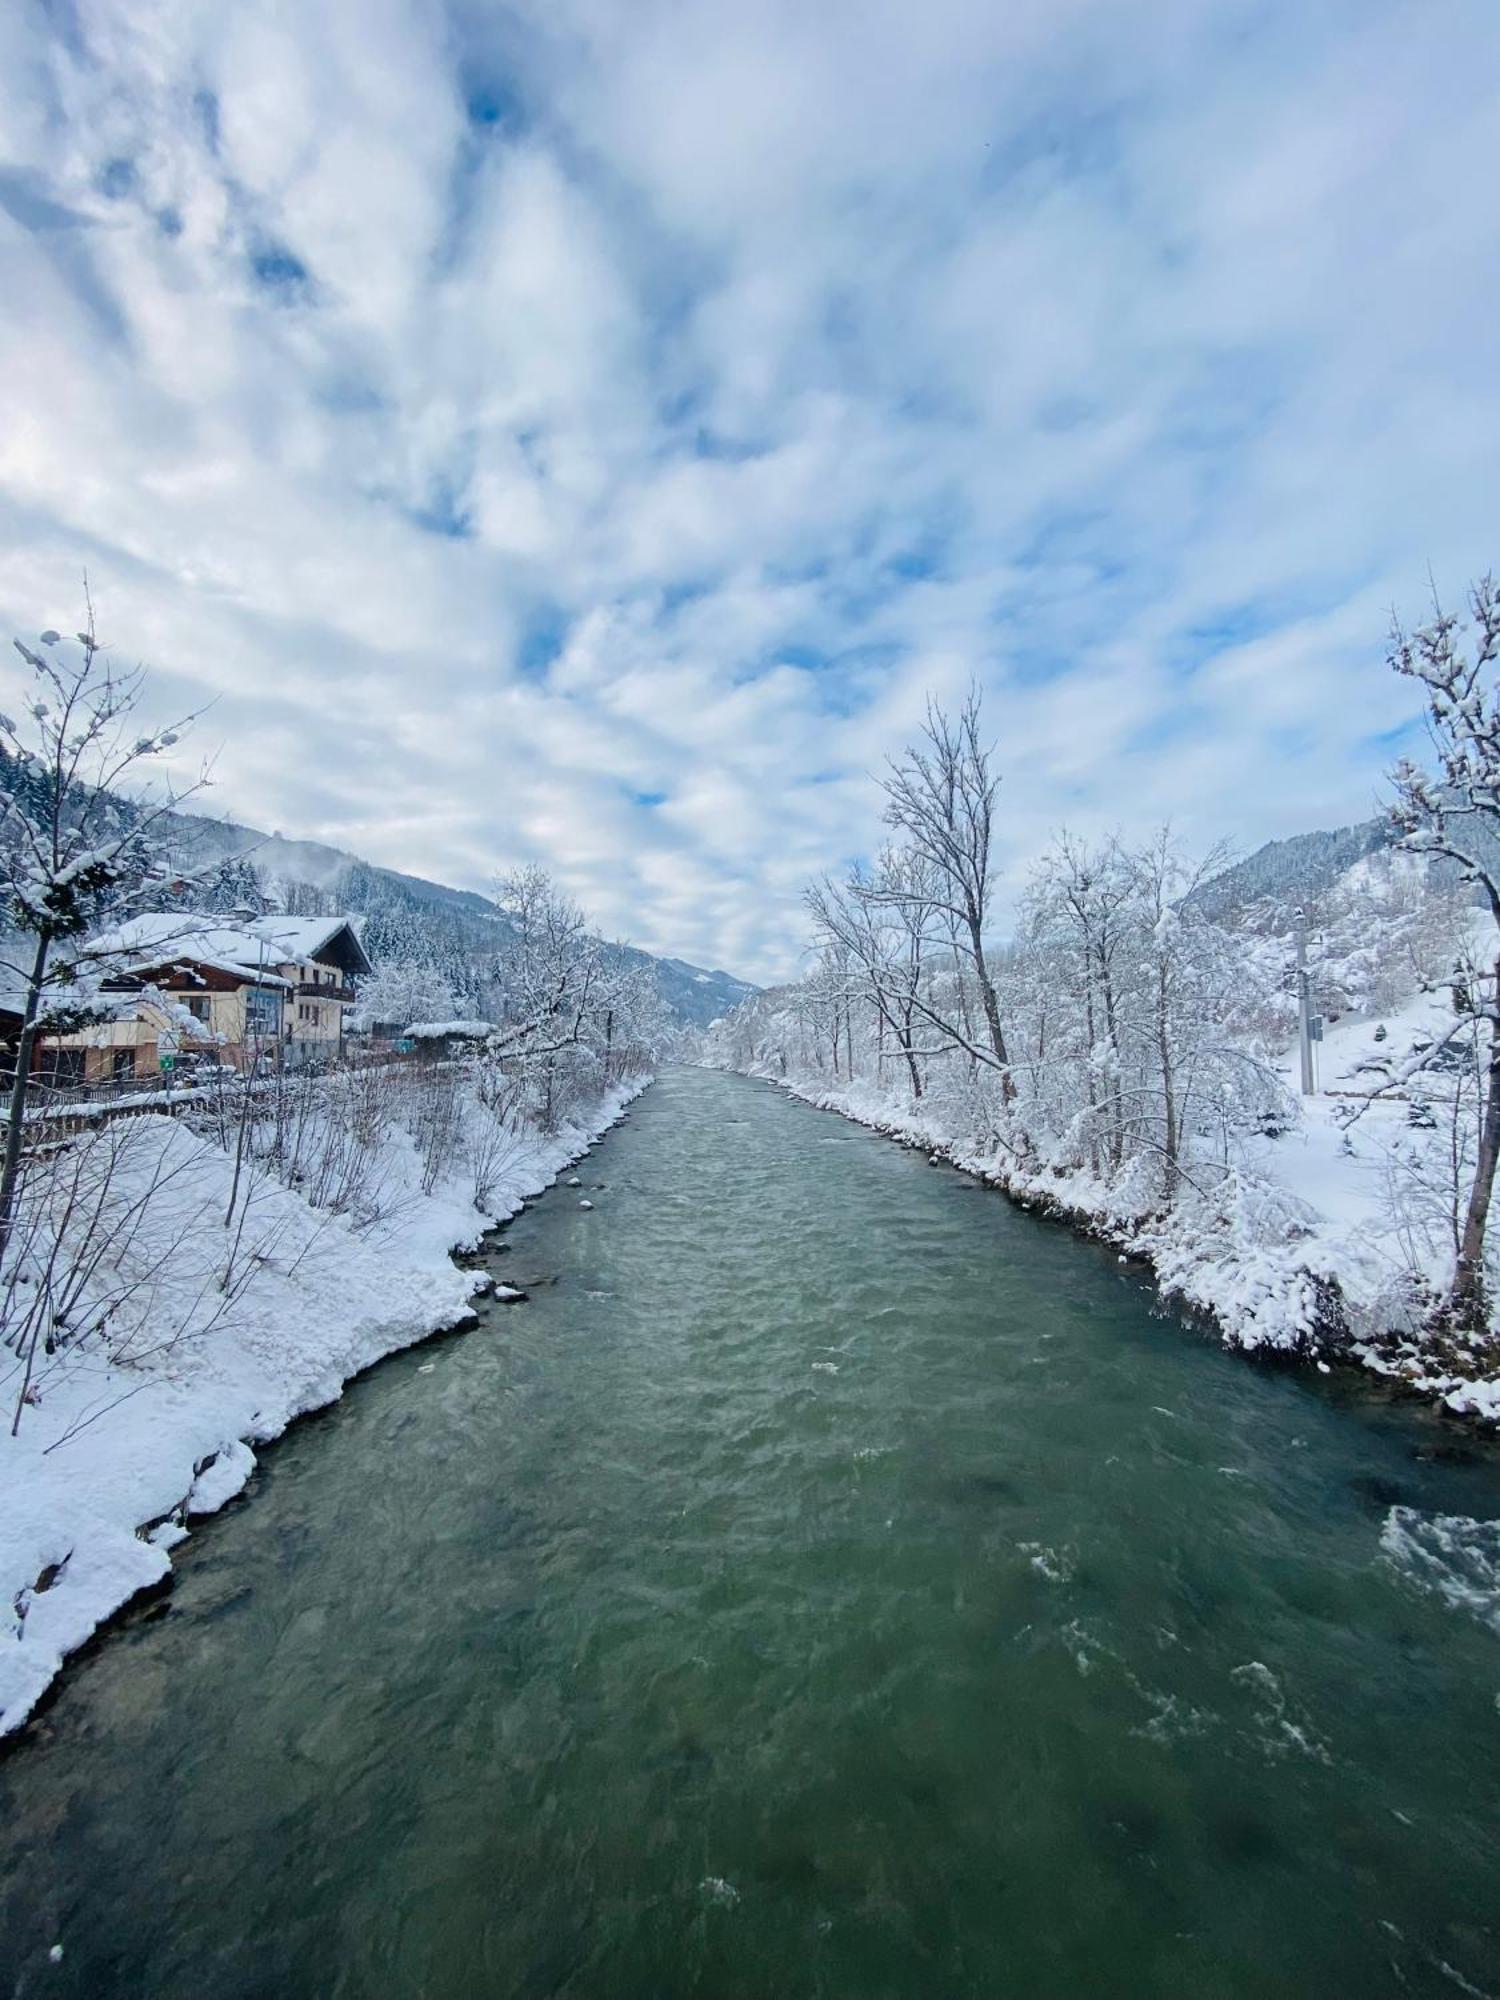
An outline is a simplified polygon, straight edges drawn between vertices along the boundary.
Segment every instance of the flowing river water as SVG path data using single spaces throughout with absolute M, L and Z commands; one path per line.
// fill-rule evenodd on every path
M 35 1728 L 0 1764 L 0 1993 L 30 1996 L 427 2000 L 909 2000 L 1500 1994 L 1500 1464 L 1486 1448 L 1354 1385 L 1247 1365 L 1168 1314 L 1113 1256 L 868 1133 L 741 1078 L 669 1071 L 577 1171 L 518 1217 L 492 1261 L 531 1301 L 382 1365 L 269 1453 L 248 1495 L 179 1550 L 176 1587 L 79 1662 Z

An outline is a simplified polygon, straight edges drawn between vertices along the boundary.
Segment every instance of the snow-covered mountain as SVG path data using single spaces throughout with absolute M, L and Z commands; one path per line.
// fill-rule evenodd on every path
M 1204 914 L 1217 922 L 1225 922 L 1262 903 L 1272 902 L 1292 906 L 1313 904 L 1364 857 L 1391 845 L 1396 835 L 1385 817 L 1377 818 L 1332 830 L 1320 830 L 1269 842 L 1215 876 L 1188 899 Z
M 482 953 L 493 946 L 494 931 L 506 927 L 507 920 L 489 897 L 372 864 L 347 851 L 319 842 L 292 838 L 197 814 L 174 815 L 171 828 L 182 849 L 183 865 L 197 868 L 244 854 L 266 880 L 281 884 L 299 884 L 330 898 L 340 909 L 370 919 L 377 953 L 381 928 L 420 926 L 439 932 L 449 953 Z M 619 950 L 628 961 L 650 964 L 666 1007 L 684 1024 L 704 1027 L 758 989 L 724 972 L 622 946 Z

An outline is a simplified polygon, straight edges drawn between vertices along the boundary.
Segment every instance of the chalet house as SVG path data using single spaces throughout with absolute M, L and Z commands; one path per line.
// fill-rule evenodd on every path
M 352 980 L 372 969 L 350 920 L 269 917 L 219 919 L 153 911 L 87 942 L 79 970 L 86 983 L 93 971 L 94 1000 L 103 1018 L 73 1034 L 43 1038 L 36 1067 L 59 1082 L 92 1083 L 153 1075 L 191 1056 L 209 1056 L 241 1070 L 266 1060 L 294 1065 L 337 1057 L 342 1049 L 345 1013 L 353 1002 Z
M 307 918 L 269 916 L 253 919 L 246 931 L 263 942 L 270 969 L 288 984 L 282 1034 L 284 1059 L 294 1062 L 338 1056 L 344 1040 L 346 1017 L 355 1002 L 352 981 L 373 970 L 349 917 Z

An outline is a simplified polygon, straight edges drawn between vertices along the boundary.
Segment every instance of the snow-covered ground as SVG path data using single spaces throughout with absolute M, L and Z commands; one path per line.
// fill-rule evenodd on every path
M 1143 1212 L 1127 1192 L 1085 1172 L 1022 1164 L 1002 1150 L 978 1148 L 948 1107 L 937 1101 L 911 1102 L 893 1077 L 883 1089 L 867 1079 L 830 1086 L 826 1076 L 772 1078 L 798 1096 L 940 1155 L 1033 1206 L 1064 1217 L 1150 1263 L 1165 1291 L 1212 1318 L 1231 1347 L 1293 1353 L 1325 1368 L 1335 1359 L 1358 1363 L 1432 1397 L 1457 1414 L 1500 1424 L 1500 1382 L 1493 1356 L 1435 1342 L 1422 1331 L 1423 1301 L 1413 1278 L 1439 1296 L 1452 1270 L 1451 1193 L 1444 1185 L 1446 1134 L 1439 1114 L 1421 1108 L 1424 1080 L 1391 1086 L 1414 1042 L 1439 1038 L 1454 1020 L 1446 993 L 1415 996 L 1380 1020 L 1352 1013 L 1330 1026 L 1318 1052 L 1318 1093 L 1301 1099 L 1295 1047 L 1282 1060 L 1283 1075 L 1299 1110 L 1282 1130 L 1236 1139 L 1231 1173 L 1207 1181 L 1201 1197 L 1185 1189 L 1171 1214 Z
M 257 1181 L 235 1243 L 224 1227 L 234 1168 L 232 1154 L 168 1116 L 152 1115 L 120 1123 L 109 1199 L 128 1208 L 132 1194 L 150 1192 L 145 1218 L 115 1249 L 109 1339 L 76 1337 L 39 1368 L 16 1435 L 0 1435 L 0 1733 L 22 1723 L 67 1656 L 134 1593 L 163 1579 L 193 1516 L 214 1511 L 241 1490 L 255 1466 L 254 1447 L 276 1437 L 296 1418 L 337 1399 L 345 1381 L 384 1356 L 465 1320 L 479 1275 L 456 1267 L 449 1251 L 473 1248 L 484 1232 L 549 1183 L 619 1116 L 644 1083 L 614 1088 L 588 1115 L 549 1138 L 533 1133 L 517 1142 L 497 1169 L 485 1213 L 475 1208 L 473 1183 L 452 1179 L 422 1193 L 420 1161 L 406 1132 L 391 1134 L 380 1218 L 361 1228 L 267 1179 Z M 19 1392 L 22 1366 L 7 1355 L 0 1383 L 7 1433 Z M 225 1294 L 225 1262 L 238 1273 Z
M 1260 1137 L 1247 1141 L 1248 1164 L 1270 1184 L 1285 1189 L 1294 1207 L 1294 1233 L 1280 1259 L 1338 1284 L 1352 1335 L 1351 1354 L 1362 1364 L 1438 1397 L 1455 1412 L 1500 1423 L 1500 1379 L 1494 1372 L 1494 1347 L 1488 1357 L 1459 1348 L 1440 1357 L 1424 1339 L 1413 1308 L 1412 1277 L 1434 1298 L 1444 1291 L 1453 1271 L 1455 1214 L 1468 1190 L 1468 1167 L 1455 1171 L 1437 1076 L 1398 1080 L 1417 1043 L 1436 1043 L 1455 1023 L 1448 994 L 1415 995 L 1380 1019 L 1351 1014 L 1330 1025 L 1315 1055 L 1318 1090 L 1300 1100 L 1301 1122 L 1275 1139 Z M 1299 1088 L 1298 1058 L 1293 1050 L 1283 1064 L 1289 1092 Z

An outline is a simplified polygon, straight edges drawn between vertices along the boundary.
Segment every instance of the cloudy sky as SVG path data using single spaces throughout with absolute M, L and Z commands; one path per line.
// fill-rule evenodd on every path
M 613 933 L 758 978 L 796 965 L 801 884 L 879 839 L 874 773 L 936 695 L 979 677 L 1005 780 L 1001 862 L 1012 890 L 1053 826 L 1139 828 L 1170 814 L 1190 841 L 1260 839 L 1367 815 L 1413 702 L 1380 662 L 1391 605 L 1420 614 L 1429 566 L 1445 595 L 1500 557 L 1499 16 L 1492 1 L 1121 0 L 318 0 L 20 0 L 0 11 L 0 603 L 8 631 L 73 625 L 85 566 L 106 637 L 151 666 L 155 710 L 217 698 L 198 742 L 220 749 L 213 809 L 471 887 L 539 856 Z

